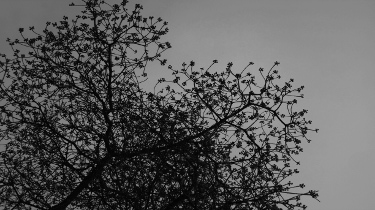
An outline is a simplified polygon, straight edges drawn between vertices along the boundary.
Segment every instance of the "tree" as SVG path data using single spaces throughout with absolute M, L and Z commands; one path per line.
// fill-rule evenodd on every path
M 295 185 L 287 179 L 299 171 L 293 167 L 296 162 L 294 157 L 303 151 L 300 144 L 304 140 L 310 141 L 306 136 L 310 122 L 303 117 L 308 110 L 294 111 L 293 107 L 303 87 L 292 88 L 293 79 L 280 86 L 276 83 L 280 76 L 276 69 L 277 61 L 267 73 L 260 67 L 261 82 L 256 82 L 255 75 L 248 70 L 252 62 L 239 73 L 233 71 L 231 62 L 222 73 L 212 72 L 215 59 L 210 67 L 194 70 L 195 63 L 183 64 L 181 70 L 168 66 L 173 79 L 159 79 L 153 92 L 144 90 L 142 86 L 147 78 L 146 63 L 155 61 L 165 65 L 167 60 L 161 58 L 161 53 L 172 46 L 168 42 L 160 42 L 160 37 L 168 32 L 167 23 L 160 18 L 145 18 L 140 15 L 142 7 L 138 3 L 130 13 L 127 1 L 112 5 L 98 0 L 84 0 L 84 10 L 72 20 L 65 16 L 59 23 L 48 23 L 41 34 L 31 27 L 29 32 L 35 34 L 35 38 L 26 38 L 24 29 L 20 29 L 22 39 L 8 40 L 14 52 L 12 59 L 2 54 L 0 88 L 1 110 L 0 125 L 0 140 L 7 144 L 5 150 L 0 152 L 0 205 L 8 209 L 164 209 L 299 209 L 306 208 L 300 201 L 301 196 L 317 197 L 317 191 L 298 192 L 293 188 L 304 188 L 303 184 Z

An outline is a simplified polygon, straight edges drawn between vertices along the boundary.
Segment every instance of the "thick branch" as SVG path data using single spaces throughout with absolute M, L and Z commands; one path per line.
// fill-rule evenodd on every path
M 65 210 L 68 205 L 75 199 L 76 199 L 79 194 L 86 188 L 87 188 L 90 183 L 99 175 L 101 174 L 103 170 L 105 165 L 109 162 L 112 157 L 108 155 L 102 159 L 97 165 L 97 166 L 93 168 L 90 172 L 74 190 L 61 202 L 49 209 L 52 210 Z

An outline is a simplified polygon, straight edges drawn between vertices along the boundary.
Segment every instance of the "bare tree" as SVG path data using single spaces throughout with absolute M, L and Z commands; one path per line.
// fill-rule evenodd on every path
M 65 16 L 59 23 L 47 23 L 46 27 L 40 34 L 30 27 L 30 33 L 35 34 L 34 38 L 26 38 L 24 30 L 20 29 L 22 39 L 8 40 L 14 52 L 12 59 L 2 54 L 0 89 L 0 138 L 7 146 L 0 154 L 0 205 L 8 209 L 162 209 L 305 209 L 304 205 L 300 203 L 300 197 L 305 195 L 317 198 L 317 191 L 300 192 L 294 188 L 304 188 L 303 184 L 293 184 L 288 178 L 299 171 L 295 168 L 295 156 L 302 152 L 300 144 L 303 140 L 311 141 L 306 137 L 311 122 L 305 119 L 306 110 L 296 111 L 292 108 L 304 87 L 292 88 L 293 79 L 280 86 L 276 83 L 280 76 L 276 69 L 277 61 L 267 73 L 259 68 L 259 83 L 249 68 L 252 62 L 239 73 L 232 70 L 232 63 L 228 64 L 225 71 L 219 73 L 211 71 L 216 59 L 209 68 L 194 70 L 195 63 L 183 64 L 181 69 L 167 68 L 172 74 L 171 79 L 160 78 L 153 92 L 143 90 L 142 85 L 147 78 L 146 67 L 148 62 L 155 61 L 165 65 L 167 60 L 161 58 L 161 53 L 172 46 L 168 42 L 160 42 L 160 37 L 169 31 L 161 18 L 146 18 L 139 15 L 143 6 L 137 5 L 129 12 L 127 1 L 112 5 L 100 0 L 84 0 L 84 10 L 72 20 Z

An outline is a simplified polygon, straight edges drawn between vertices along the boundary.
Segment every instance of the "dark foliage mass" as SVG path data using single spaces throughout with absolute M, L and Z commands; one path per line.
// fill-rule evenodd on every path
M 303 140 L 310 141 L 306 136 L 310 122 L 303 117 L 308 110 L 296 111 L 292 108 L 304 87 L 292 88 L 292 80 L 282 84 L 276 84 L 280 77 L 276 69 L 277 61 L 269 71 L 258 70 L 254 73 L 249 69 L 254 63 L 239 71 L 234 71 L 230 62 L 222 73 L 213 72 L 214 60 L 210 67 L 196 70 L 194 61 L 184 65 L 179 69 L 168 66 L 172 79 L 161 78 L 157 83 L 154 91 L 145 91 L 142 85 L 147 78 L 146 66 L 148 62 L 159 62 L 164 66 L 167 61 L 161 58 L 161 53 L 172 46 L 168 42 L 160 41 L 161 36 L 168 32 L 167 23 L 160 18 L 143 17 L 139 14 L 143 6 L 137 5 L 129 12 L 127 1 L 112 5 L 96 0 L 83 0 L 83 13 L 72 19 L 65 17 L 58 23 L 47 22 L 46 28 L 38 34 L 31 26 L 28 31 L 35 38 L 26 38 L 24 29 L 20 29 L 22 38 L 8 41 L 14 52 L 12 58 L 1 54 L 0 67 L 0 138 L 5 147 L 0 153 L 0 206 L 6 209 L 126 209 L 132 210 L 203 209 L 211 210 L 248 209 L 305 209 L 300 200 L 301 196 L 317 197 L 317 191 L 303 191 L 304 184 L 293 184 L 288 178 L 299 171 L 295 168 L 298 163 L 294 158 L 303 150 L 300 145 Z

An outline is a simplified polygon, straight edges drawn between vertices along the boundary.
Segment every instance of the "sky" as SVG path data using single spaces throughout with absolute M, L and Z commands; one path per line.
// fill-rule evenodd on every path
M 375 77 L 375 0 L 370 0 L 198 0 L 134 0 L 130 3 L 141 3 L 144 7 L 143 15 L 160 17 L 169 22 L 170 33 L 163 38 L 172 43 L 172 48 L 164 54 L 170 64 L 177 67 L 183 62 L 196 61 L 197 67 L 208 67 L 215 58 L 219 61 L 214 70 L 223 71 L 229 61 L 234 63 L 234 69 L 242 70 L 250 61 L 256 64 L 248 69 L 255 72 L 260 66 L 268 70 L 276 60 L 281 63 L 278 69 L 284 81 L 294 77 L 296 86 L 305 85 L 304 98 L 298 102 L 298 108 L 310 110 L 307 117 L 313 121 L 313 127 L 321 129 L 317 134 L 311 133 L 312 142 L 303 144 L 304 152 L 296 158 L 301 161 L 300 174 L 292 178 L 296 183 L 301 182 L 306 183 L 307 189 L 319 190 L 320 202 L 307 198 L 303 200 L 310 210 L 373 210 L 375 205 L 374 193 L 375 185 L 374 173 L 375 169 L 375 140 L 373 131 L 375 127 L 375 85 L 373 81 Z M 60 21 L 63 15 L 74 16 L 81 9 L 67 6 L 73 1 L 78 4 L 79 0 L 0 0 L 0 53 L 10 54 L 10 47 L 5 43 L 6 38 L 19 38 L 18 28 L 33 26 L 42 32 L 46 21 Z M 152 66 L 147 74 L 155 78 L 170 74 L 166 69 Z M 111 3 L 117 0 L 107 0 Z

